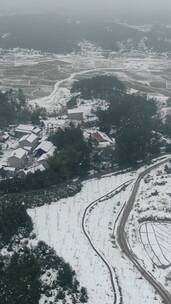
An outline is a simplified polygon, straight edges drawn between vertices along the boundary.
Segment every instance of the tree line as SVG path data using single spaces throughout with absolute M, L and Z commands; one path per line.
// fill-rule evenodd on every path
M 116 143 L 116 152 L 115 150 L 116 159 L 120 165 L 130 165 L 134 164 L 139 160 L 143 160 L 147 157 L 154 154 L 158 154 L 160 151 L 160 141 L 157 132 L 161 124 L 157 114 L 157 109 L 155 100 L 147 98 L 147 96 L 137 95 L 133 95 L 125 93 L 121 95 L 113 95 L 110 101 L 108 109 L 104 111 L 99 110 L 97 114 L 99 118 L 99 125 L 101 129 L 109 134 L 113 132 L 115 137 Z
M 11 124 L 24 123 L 28 123 L 39 124 L 41 118 L 45 118 L 46 117 L 46 113 L 45 109 L 37 107 L 33 108 L 28 105 L 26 99 L 22 90 L 20 89 L 16 91 L 11 89 L 5 92 L 0 91 L 0 128 L 4 128 L 9 126 Z

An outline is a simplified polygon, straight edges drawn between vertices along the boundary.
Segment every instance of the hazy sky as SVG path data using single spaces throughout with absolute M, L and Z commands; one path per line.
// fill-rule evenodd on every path
M 115 12 L 119 10 L 124 10 L 124 12 L 131 11 L 149 11 L 154 12 L 159 11 L 166 11 L 167 13 L 169 9 L 171 14 L 171 0 L 0 0 L 0 13 L 7 12 L 11 13 L 24 12 L 26 13 L 32 11 L 41 12 L 50 11 L 54 12 L 57 11 L 63 11 L 63 9 L 73 12 L 74 11 L 81 11 L 86 13 L 95 12 L 93 11 L 100 12 Z

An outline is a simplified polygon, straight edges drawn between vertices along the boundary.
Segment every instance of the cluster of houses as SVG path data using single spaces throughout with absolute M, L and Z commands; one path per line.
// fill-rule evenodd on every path
M 67 115 L 68 113 L 68 119 L 71 121 L 78 122 L 85 126 L 92 126 L 96 125 L 97 121 L 97 116 L 91 113 L 92 112 L 87 110 L 87 113 L 83 112 L 85 111 L 79 108 L 74 108 L 72 109 L 68 109 Z
M 46 170 L 49 158 L 53 156 L 56 148 L 51 142 L 47 140 L 47 135 L 50 133 L 59 129 L 64 129 L 70 126 L 70 122 L 76 126 L 79 125 L 82 127 L 85 140 L 91 139 L 91 141 L 97 149 L 102 150 L 108 147 L 114 147 L 115 142 L 104 133 L 99 131 L 97 127 L 97 117 L 93 114 L 92 107 L 97 106 L 94 104 L 81 104 L 72 109 L 67 109 L 67 112 L 61 117 L 50 117 L 45 121 L 43 121 L 43 127 L 40 128 L 30 124 L 21 124 L 17 126 L 12 126 L 9 132 L 0 132 L 0 146 L 2 143 L 4 147 L 5 162 L 3 157 L 0 157 L 0 178 L 11 178 L 15 176 L 24 177 L 30 173 L 34 173 L 39 170 L 40 171 Z M 10 145 L 12 141 L 16 142 L 14 146 Z
M 30 173 L 33 173 L 37 171 L 42 171 L 46 169 L 48 162 L 49 157 L 53 156 L 56 148 L 53 144 L 43 137 L 41 129 L 32 125 L 25 125 L 21 124 L 15 128 L 13 136 L 17 139 L 17 144 L 16 148 L 12 150 L 11 154 L 7 158 L 6 162 L 0 165 L 0 170 L 1 176 L 3 175 L 8 178 L 16 176 L 23 177 Z M 10 136 L 8 133 L 8 140 Z
M 84 138 L 87 139 L 91 139 L 91 141 L 95 144 L 97 148 L 102 149 L 103 149 L 110 146 L 114 146 L 115 142 L 115 140 L 113 140 L 108 136 L 104 133 L 99 131 L 96 127 L 97 123 L 97 119 L 98 120 L 96 115 L 92 113 L 92 106 L 94 107 L 98 106 L 95 104 L 91 105 L 87 104 L 89 105 L 82 105 L 72 109 L 68 109 L 67 114 L 67 118 L 71 121 L 77 125 L 78 124 L 79 124 L 83 127 L 84 131 Z M 106 105 L 102 105 L 103 107 Z

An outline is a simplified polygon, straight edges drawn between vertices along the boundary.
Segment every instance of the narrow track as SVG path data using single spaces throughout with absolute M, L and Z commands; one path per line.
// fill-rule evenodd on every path
M 106 199 L 104 198 L 108 199 L 108 196 L 113 194 L 113 196 L 117 194 L 118 194 L 118 190 L 122 191 L 123 189 L 123 187 L 128 186 L 130 183 L 130 181 L 127 181 L 119 186 L 113 190 L 107 193 L 101 197 L 90 203 L 85 210 L 83 215 L 82 222 L 82 229 L 84 234 L 88 240 L 90 244 L 90 245 L 97 255 L 102 261 L 106 266 L 109 272 L 112 288 L 114 295 L 114 304 L 122 304 L 123 302 L 123 300 L 120 286 L 119 285 L 118 278 L 117 280 L 115 269 L 111 267 L 106 259 L 102 253 L 95 247 L 91 238 L 86 228 L 86 220 L 91 208 L 96 205 L 96 204 L 101 202 L 101 200 Z M 118 298 L 118 294 L 119 292 L 119 300 Z M 116 284 L 117 286 L 117 291 L 116 288 Z M 118 293 L 117 292 L 118 289 Z

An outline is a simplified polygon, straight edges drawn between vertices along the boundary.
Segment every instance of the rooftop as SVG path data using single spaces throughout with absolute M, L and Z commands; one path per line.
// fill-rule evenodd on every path
M 53 148 L 54 148 L 53 142 L 52 144 L 50 141 L 44 141 L 42 142 L 38 145 L 34 151 L 36 152 L 37 151 L 40 149 L 44 151 L 46 153 L 47 153 Z
M 15 150 L 14 150 L 11 155 L 10 157 L 15 157 L 19 159 L 22 159 L 26 154 L 27 156 L 27 151 L 23 150 L 25 149 L 19 148 Z
M 81 109 L 77 108 L 72 108 L 74 109 L 68 109 L 68 114 L 73 114 L 78 113 L 79 114 L 83 114 L 83 111 Z
M 97 130 L 96 131 L 92 131 L 88 132 L 92 138 L 93 138 L 99 142 L 101 143 L 106 142 L 111 143 L 109 144 L 113 144 L 112 138 L 111 140 L 108 135 L 104 133 Z
M 18 127 L 16 128 L 16 132 L 29 132 L 27 133 L 31 132 L 30 133 L 36 128 L 32 125 L 27 125 L 22 124 L 18 125 Z
M 56 148 L 54 145 L 47 153 L 42 155 L 38 158 L 38 162 L 40 162 L 48 159 L 48 158 L 53 156 L 56 149 Z
M 24 135 L 19 141 L 19 143 L 20 143 L 26 140 L 27 142 L 32 143 L 37 139 L 37 136 L 35 134 L 31 133 L 31 134 Z
M 42 130 L 38 127 L 35 127 L 33 131 L 34 134 L 39 134 L 41 131 Z
M 38 164 L 40 165 L 37 165 L 27 169 L 28 170 L 24 170 L 25 174 L 27 174 L 32 173 L 32 174 L 36 172 L 37 171 L 41 171 L 42 173 L 45 169 L 45 168 L 42 164 Z

